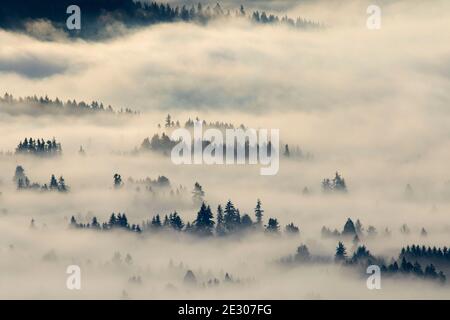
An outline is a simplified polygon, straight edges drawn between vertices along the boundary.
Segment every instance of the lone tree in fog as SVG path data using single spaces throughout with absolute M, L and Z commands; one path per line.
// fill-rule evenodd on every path
M 336 171 L 335 177 L 332 179 L 327 178 L 323 179 L 322 184 L 322 189 L 324 193 L 339 192 L 346 193 L 347 191 L 347 186 L 344 178 L 337 172 Z
M 187 285 L 192 286 L 197 284 L 197 280 L 194 274 L 191 270 L 188 270 L 185 275 L 184 278 L 184 283 Z
M 120 175 L 116 173 L 113 178 L 114 180 L 114 187 L 117 189 L 122 187 L 123 185 L 123 184 L 122 180 L 121 175 Z
M 20 180 L 25 181 L 26 178 L 25 171 L 23 167 L 19 165 L 19 166 L 16 167 L 15 174 L 13 180 L 17 185 L 19 181 Z
M 165 120 L 165 126 L 166 128 L 170 128 L 172 125 L 171 117 L 170 114 L 168 114 Z
M 353 222 L 349 217 L 348 219 L 344 226 L 342 233 L 343 236 L 353 236 L 357 235 L 356 229 Z
M 290 153 L 288 144 L 286 144 L 285 147 L 284 156 L 286 157 L 290 157 Z
M 49 187 L 52 190 L 57 190 L 58 188 L 58 183 L 54 174 L 53 176 L 52 174 Z
M 204 202 L 204 199 L 205 193 L 203 190 L 201 185 L 197 182 L 196 182 L 194 186 L 194 190 L 192 192 L 193 196 L 192 194 L 193 201 L 195 206 L 197 206 Z
M 302 244 L 297 248 L 297 252 L 295 256 L 295 260 L 299 262 L 306 262 L 310 261 L 311 257 L 308 249 L 307 246 Z
M 337 249 L 336 247 L 335 261 L 338 262 L 342 262 L 346 260 L 346 249 L 343 243 L 341 242 L 339 242 L 338 245 Z
M 264 210 L 262 209 L 262 205 L 260 199 L 258 199 L 257 202 L 255 209 L 254 208 L 256 220 L 256 224 L 260 226 L 262 225 L 262 221 Z

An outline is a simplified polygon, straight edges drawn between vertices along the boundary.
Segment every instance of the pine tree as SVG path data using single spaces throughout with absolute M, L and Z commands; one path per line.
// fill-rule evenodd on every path
M 307 262 L 311 260 L 311 257 L 308 249 L 307 246 L 302 244 L 297 248 L 297 252 L 295 256 L 295 260 L 299 262 Z
M 217 212 L 217 217 L 216 230 L 216 234 L 220 236 L 225 235 L 226 231 L 225 226 L 225 222 L 224 217 L 223 210 L 221 205 L 218 205 Z
M 333 180 L 334 190 L 335 190 L 343 192 L 347 192 L 347 187 L 344 179 L 340 176 L 338 172 L 336 172 L 335 177 Z
M 92 228 L 96 229 L 100 229 L 100 224 L 98 222 L 96 217 L 93 217 L 91 225 Z
M 352 236 L 352 237 L 357 234 L 356 231 L 356 229 L 353 222 L 349 217 L 348 219 L 344 226 L 342 233 L 342 235 L 347 236 Z
M 117 219 L 115 213 L 112 213 L 112 214 L 109 220 L 109 224 L 108 222 L 110 228 L 111 228 L 115 227 L 117 223 Z
M 266 232 L 274 233 L 278 233 L 279 231 L 279 224 L 277 220 L 278 219 L 273 218 L 269 218 L 268 224 L 267 224 L 266 228 Z
M 212 235 L 212 231 L 215 223 L 213 220 L 213 215 L 209 206 L 206 206 L 205 203 L 202 203 L 200 210 L 197 214 L 197 217 L 194 223 L 195 231 L 200 235 L 204 236 L 208 236 Z
M 54 174 L 53 176 L 52 174 L 50 184 L 50 189 L 53 190 L 58 190 L 58 183 Z
M 230 199 L 225 206 L 224 215 L 224 219 L 226 230 L 232 232 L 230 231 L 234 231 L 239 227 L 240 221 L 240 217 L 238 211 L 234 206 Z
M 157 215 L 153 217 L 151 224 L 152 228 L 157 229 L 161 228 L 162 227 L 161 220 L 159 214 L 157 214 Z
M 58 181 L 58 190 L 61 192 L 67 192 L 67 187 L 65 183 L 65 181 L 63 177 L 64 176 L 61 176 Z
M 75 228 L 77 227 L 77 223 L 75 218 L 76 217 L 72 216 L 70 222 L 70 227 Z
M 284 156 L 286 157 L 290 157 L 290 152 L 288 144 L 286 144 L 285 147 Z
M 286 225 L 285 229 L 286 233 L 293 235 L 295 235 L 299 234 L 299 228 L 292 223 L 291 223 L 287 225 Z
M 171 127 L 171 123 L 172 123 L 170 114 L 168 114 L 165 121 L 165 126 L 166 128 L 170 128 Z
M 173 214 L 169 216 L 170 224 L 174 230 L 180 231 L 184 228 L 184 224 L 181 218 L 178 214 L 179 213 L 175 212 Z
M 343 262 L 345 261 L 347 257 L 346 256 L 346 249 L 343 243 L 341 242 L 339 242 L 338 245 L 337 249 L 336 247 L 335 260 L 337 262 Z
M 244 214 L 241 219 L 241 226 L 243 229 L 252 227 L 253 226 L 253 222 L 252 220 L 248 214 Z
M 264 210 L 262 209 L 262 205 L 260 199 L 258 199 L 257 202 L 256 206 L 254 210 L 255 211 L 256 223 L 257 225 L 262 226 L 262 221 Z
M 19 180 L 25 181 L 26 175 L 25 176 L 25 171 L 23 167 L 19 165 L 19 166 L 16 167 L 15 174 L 13 180 L 17 185 L 19 182 Z
M 113 178 L 114 178 L 114 186 L 116 189 L 121 188 L 123 184 L 122 180 L 121 175 L 120 175 L 116 173 Z

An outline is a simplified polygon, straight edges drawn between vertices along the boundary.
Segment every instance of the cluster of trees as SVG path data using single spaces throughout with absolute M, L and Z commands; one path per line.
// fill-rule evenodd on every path
M 309 20 L 299 17 L 295 20 L 286 16 L 279 18 L 278 16 L 264 12 L 255 11 L 251 16 L 253 21 L 257 23 L 268 24 L 281 24 L 302 29 L 320 29 L 324 27 L 321 23 Z
M 155 134 L 151 139 L 145 138 L 141 145 L 140 150 L 143 151 L 154 151 L 159 152 L 165 155 L 170 155 L 172 150 L 180 141 L 172 140 L 164 131 L 161 135 Z M 263 147 L 267 149 L 267 155 L 270 157 L 276 151 L 272 144 L 270 140 L 267 144 L 262 145 L 258 144 L 252 147 L 247 139 L 244 144 L 245 145 L 240 144 L 235 141 L 234 146 L 234 158 L 237 159 L 238 154 L 238 150 L 244 150 L 245 159 L 248 159 L 250 154 L 250 149 L 254 149 L 256 152 L 257 157 L 260 151 Z M 227 153 L 227 147 L 226 142 L 222 144 L 216 144 L 215 150 L 222 149 L 222 154 L 225 160 Z M 207 146 L 211 145 L 211 141 L 203 140 L 201 150 L 204 150 Z M 194 147 L 194 140 L 191 143 L 191 149 L 190 147 L 192 153 L 196 151 Z
M 170 154 L 172 150 L 178 143 L 178 141 L 173 141 L 168 135 L 163 132 L 160 137 L 160 135 L 159 134 L 155 134 L 151 139 L 147 138 L 145 138 L 141 145 L 140 151 L 153 151 L 160 152 L 166 155 L 170 155 Z
M 213 128 L 225 130 L 228 129 L 235 129 L 236 127 L 231 123 L 222 122 L 218 121 L 214 122 L 206 122 L 206 120 L 202 120 L 202 127 L 205 128 Z M 178 120 L 176 121 L 173 120 L 172 116 L 169 114 L 165 117 L 164 126 L 166 128 L 180 128 L 181 126 L 180 122 Z M 193 128 L 196 121 L 200 121 L 198 117 L 196 117 L 195 121 L 188 117 L 188 119 L 184 124 L 184 128 L 189 129 Z M 247 128 L 242 124 L 238 127 L 245 130 Z M 161 128 L 161 124 L 158 124 L 158 127 Z
M 211 122 L 206 122 L 204 119 L 202 122 L 202 127 L 205 128 L 213 128 L 221 130 L 232 129 L 239 128 L 245 130 L 246 130 L 246 127 L 242 124 L 236 128 L 234 124 L 219 121 Z M 196 117 L 195 121 L 193 120 L 190 118 L 185 122 L 184 127 L 188 129 L 193 128 L 196 120 L 198 123 L 199 119 L 200 118 Z
M 263 226 L 263 211 L 261 202 L 259 199 L 254 210 L 255 214 L 255 223 L 248 214 L 241 215 L 239 209 L 235 208 L 234 204 L 229 200 L 224 208 L 220 205 L 218 206 L 215 219 L 211 208 L 203 202 L 201 205 L 196 218 L 193 222 L 184 222 L 181 216 L 176 211 L 163 217 L 158 214 L 154 216 L 151 220 L 144 221 L 140 224 L 129 224 L 128 220 L 125 213 L 116 215 L 113 213 L 108 222 L 99 223 L 95 216 L 90 223 L 85 224 L 77 222 L 74 216 L 71 218 L 70 227 L 81 229 L 87 228 L 92 229 L 103 230 L 120 229 L 138 233 L 147 231 L 154 232 L 166 230 L 170 231 L 184 232 L 199 236 L 223 236 L 237 234 L 244 231 L 257 230 L 264 231 L 271 234 L 276 234 L 280 233 L 280 227 L 277 219 L 273 218 L 269 218 L 267 225 Z M 289 234 L 299 234 L 299 228 L 292 223 L 285 227 L 285 232 Z
M 137 224 L 129 224 L 125 213 L 121 214 L 121 213 L 116 214 L 112 213 L 110 218 L 108 222 L 99 223 L 96 217 L 93 217 L 91 222 L 85 224 L 77 222 L 76 218 L 73 215 L 70 220 L 70 227 L 76 229 L 83 229 L 104 230 L 108 230 L 119 229 L 134 232 L 140 233 L 142 228 Z
M 16 149 L 16 154 L 29 154 L 41 156 L 52 156 L 61 155 L 62 151 L 61 144 L 57 142 L 55 138 L 46 141 L 42 139 L 25 138 L 24 141 L 20 141 Z
M 59 98 L 51 99 L 47 96 L 44 97 L 30 96 L 23 98 L 14 98 L 12 94 L 5 93 L 4 97 L 0 97 L 0 104 L 2 107 L 0 111 L 5 111 L 12 114 L 19 113 L 29 113 L 34 115 L 45 114 L 59 114 L 57 113 L 78 115 L 101 112 L 113 114 L 138 114 L 138 112 L 128 108 L 115 111 L 110 105 L 105 106 L 100 102 L 94 101 L 89 104 L 83 101 L 78 102 L 75 100 L 69 100 L 66 102 L 61 101 Z
M 375 227 L 370 225 L 365 229 L 358 218 L 355 224 L 352 219 L 348 218 L 344 226 L 342 231 L 340 232 L 336 229 L 332 230 L 324 226 L 323 226 L 321 231 L 322 237 L 326 238 L 341 237 L 340 236 L 353 238 L 354 242 L 359 241 L 359 239 L 366 236 L 369 237 L 375 237 L 378 233 Z M 384 231 L 384 235 L 390 235 L 390 231 L 387 227 Z
M 136 191 L 141 191 L 141 186 L 147 191 L 154 195 L 168 194 L 171 196 L 181 197 L 187 193 L 187 188 L 182 185 L 174 186 L 173 187 L 168 177 L 161 175 L 163 176 L 159 176 L 155 179 L 148 177 L 144 179 L 134 179 L 130 176 L 127 180 L 128 185 L 136 186 Z
M 326 178 L 322 180 L 322 189 L 324 193 L 328 193 L 335 192 L 345 193 L 347 192 L 347 188 L 346 184 L 345 179 L 341 177 L 337 171 L 333 179 Z
M 422 261 L 426 268 L 422 268 L 421 264 L 413 259 L 414 263 L 408 262 L 406 255 L 401 254 L 398 261 L 394 261 L 390 264 L 386 265 L 383 258 L 379 258 L 372 255 L 370 251 L 363 245 L 357 246 L 353 254 L 349 258 L 345 245 L 339 241 L 335 251 L 334 262 L 349 267 L 360 267 L 365 270 L 369 265 L 379 265 L 382 273 L 386 275 L 414 275 L 414 276 L 426 279 L 436 280 L 442 283 L 446 282 L 446 277 L 443 271 L 437 271 L 435 265 L 427 261 Z M 312 256 L 307 246 L 302 243 L 297 249 L 296 254 L 281 259 L 280 262 L 285 265 L 291 265 L 309 263 L 329 263 L 333 260 L 322 257 Z M 402 249 L 402 253 L 406 254 L 406 249 Z
M 79 30 L 73 30 L 69 35 L 93 38 L 106 35 L 104 31 L 108 23 L 117 22 L 132 27 L 164 22 L 175 22 L 179 21 L 194 22 L 204 24 L 214 19 L 222 18 L 250 18 L 254 23 L 271 24 L 284 24 L 302 29 L 321 28 L 320 24 L 301 18 L 295 20 L 285 17 L 280 18 L 274 15 L 258 11 L 248 14 L 243 6 L 233 12 L 223 9 L 219 3 L 212 6 L 199 4 L 190 6 L 184 5 L 180 7 L 162 3 L 130 0 L 77 0 L 76 4 L 80 7 L 83 13 L 83 27 Z M 67 8 L 74 2 L 69 0 L 60 0 L 56 2 L 51 0 L 42 0 L 22 6 L 14 0 L 3 0 L 0 10 L 0 27 L 8 29 L 24 29 L 25 22 L 40 19 L 49 21 L 57 27 L 64 28 L 67 17 L 65 13 Z
M 161 228 L 168 227 L 178 231 L 185 231 L 200 236 L 223 236 L 235 234 L 245 231 L 256 230 L 263 230 L 269 233 L 279 233 L 280 227 L 277 219 L 273 218 L 269 218 L 267 225 L 263 226 L 262 220 L 264 211 L 260 200 L 258 200 L 254 210 L 255 216 L 255 223 L 248 214 L 241 215 L 240 210 L 235 207 L 230 199 L 223 208 L 220 204 L 216 211 L 216 219 L 214 219 L 214 215 L 211 208 L 203 202 L 201 205 L 196 218 L 193 222 L 188 222 L 185 224 L 181 218 L 176 212 L 169 216 L 165 215 L 163 223 L 160 216 L 156 215 L 152 220 L 145 223 L 145 229 L 150 229 L 157 230 Z M 285 231 L 290 234 L 299 234 L 299 229 L 292 223 L 287 225 Z
M 375 264 L 380 266 L 381 272 L 390 275 L 402 274 L 405 275 L 412 275 L 427 279 L 437 280 L 443 283 L 446 281 L 446 277 L 442 270 L 437 273 L 436 267 L 431 263 L 426 262 L 425 268 L 422 268 L 421 264 L 417 261 L 413 263 L 407 260 L 405 256 L 401 257 L 399 261 L 395 261 L 388 265 L 384 264 L 383 259 L 376 258 L 370 254 L 370 252 L 363 246 L 358 247 L 351 259 L 348 259 L 346 253 L 346 249 L 343 243 L 339 242 L 336 249 L 335 260 L 336 262 L 345 263 L 350 265 L 355 264 L 361 264 L 366 267 Z
M 404 258 L 412 260 L 425 259 L 434 261 L 438 263 L 445 263 L 450 265 L 450 251 L 447 247 L 439 248 L 441 247 L 436 248 L 435 245 L 432 249 L 430 246 L 427 247 L 423 245 L 422 246 L 416 245 L 408 246 L 401 249 L 400 258 Z
M 165 176 L 162 175 L 155 179 L 151 179 L 150 177 L 146 177 L 145 179 L 133 179 L 132 177 L 128 178 L 128 182 L 134 184 L 141 184 L 145 185 L 149 188 L 170 188 L 171 186 L 170 179 Z
M 304 153 L 303 151 L 298 145 L 291 149 L 287 143 L 286 145 L 285 143 L 284 148 L 283 156 L 287 158 L 294 158 L 310 160 L 314 158 L 313 154 L 312 154 L 309 152 Z
M 170 154 L 172 150 L 179 142 L 171 139 L 167 133 L 163 132 L 160 134 L 162 135 L 156 134 L 151 138 L 145 138 L 141 144 L 140 151 L 147 151 L 152 150 L 160 152 L 166 155 Z M 304 153 L 302 149 L 298 146 L 294 146 L 291 150 L 288 144 L 284 144 L 284 150 L 279 154 L 287 158 L 307 159 L 308 160 L 314 158 L 310 152 Z M 210 128 L 221 130 L 223 132 L 228 129 L 238 129 L 247 130 L 247 127 L 243 124 L 237 127 L 234 124 L 220 121 L 210 122 L 206 122 L 206 120 L 202 120 L 202 126 L 203 130 Z M 244 145 L 239 145 L 236 143 L 234 150 L 235 157 L 237 157 L 237 152 L 238 148 L 244 148 L 246 160 L 248 159 L 250 148 L 255 148 L 258 154 L 260 149 L 265 147 L 258 144 L 255 146 L 251 146 L 247 140 Z M 165 119 L 164 124 L 164 129 L 180 128 L 181 126 L 179 121 L 174 121 L 172 116 L 168 114 Z M 198 117 L 194 120 L 190 118 L 184 123 L 184 128 L 193 130 L 195 121 L 200 121 Z M 223 156 L 226 157 L 227 148 L 225 143 L 221 145 L 217 145 L 217 149 L 222 149 Z M 268 154 L 269 156 L 275 151 L 272 147 L 270 140 L 267 145 Z M 211 144 L 211 141 L 203 140 L 202 143 L 202 151 Z M 192 152 L 194 152 L 194 141 L 192 141 L 191 148 Z M 161 128 L 161 124 L 158 124 L 158 128 Z
M 323 226 L 321 232 L 322 238 L 341 238 L 339 237 L 353 238 L 353 243 L 358 244 L 361 239 L 365 237 L 374 237 L 379 234 L 377 230 L 374 226 L 370 225 L 365 229 L 358 218 L 355 224 L 352 219 L 348 218 L 341 232 L 336 229 L 332 230 L 330 228 Z M 410 229 L 407 224 L 403 224 L 399 229 L 400 233 L 406 235 L 410 234 Z M 391 236 L 392 232 L 389 228 L 386 227 L 381 234 L 386 237 Z M 420 235 L 424 237 L 428 235 L 428 233 L 425 228 L 421 228 Z
M 38 183 L 32 182 L 30 180 L 25 173 L 25 169 L 20 165 L 16 167 L 15 174 L 13 180 L 16 184 L 18 190 L 25 190 L 48 191 L 65 192 L 69 191 L 69 187 L 66 185 L 65 180 L 62 176 L 58 179 L 52 173 L 49 184 L 44 184 L 42 185 Z

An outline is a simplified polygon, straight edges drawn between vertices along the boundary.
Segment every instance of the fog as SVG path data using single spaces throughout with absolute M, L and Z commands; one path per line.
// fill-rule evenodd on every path
M 449 298 L 449 286 L 421 279 L 400 277 L 382 277 L 382 290 L 368 290 L 364 271 L 328 262 L 285 267 L 277 261 L 295 253 L 299 244 L 306 244 L 312 254 L 333 259 L 338 240 L 320 237 L 322 226 L 341 231 L 347 218 L 376 227 L 379 236 L 360 239 L 375 256 L 397 259 L 402 246 L 414 244 L 441 247 L 449 245 L 450 222 L 449 127 L 450 78 L 449 3 L 445 1 L 381 1 L 382 29 L 374 31 L 366 29 L 367 5 L 364 1 L 331 3 L 324 1 L 249 1 L 248 8 L 258 8 L 295 17 L 300 15 L 327 25 L 323 31 L 302 31 L 282 26 L 254 25 L 245 20 L 216 21 L 205 26 L 182 23 L 162 24 L 127 31 L 119 37 L 100 42 L 70 40 L 59 36 L 52 41 L 42 41 L 29 35 L 0 30 L 0 89 L 17 97 L 36 96 L 103 102 L 117 108 L 133 108 L 142 114 L 129 116 L 107 115 L 13 115 L 0 111 L 0 299 L 20 298 L 193 299 L 229 298 L 246 299 L 411 299 Z M 259 165 L 175 165 L 163 154 L 134 152 L 145 138 L 161 132 L 167 113 L 182 124 L 189 118 L 228 122 L 253 128 L 280 129 L 281 143 L 299 147 L 314 156 L 310 159 L 281 158 L 280 169 L 276 176 L 260 176 Z M 215 216 L 217 206 L 231 199 L 242 214 L 247 213 L 253 218 L 257 198 L 263 202 L 265 224 L 270 216 L 278 219 L 282 230 L 291 221 L 300 228 L 299 236 L 257 234 L 207 239 L 182 233 L 161 234 L 69 229 L 70 216 L 85 224 L 94 216 L 105 223 L 113 212 L 126 214 L 130 223 L 138 224 L 159 214 L 163 216 L 176 210 L 186 222 L 194 222 L 198 208 L 192 205 L 191 192 L 196 181 L 201 184 Z M 65 195 L 51 192 L 18 191 L 12 176 L 20 164 L 32 182 L 49 183 L 51 174 L 64 177 L 71 190 Z M 64 149 L 61 157 L 45 158 L 14 154 L 15 148 L 25 137 L 57 139 Z M 154 196 L 127 180 L 168 176 L 173 187 L 184 185 L 188 191 L 177 199 L 165 194 Z M 333 178 L 336 170 L 344 176 L 349 191 L 345 194 L 327 195 L 320 190 L 323 178 Z M 81 266 L 81 290 L 66 289 L 66 267 L 73 264 Z M 187 270 L 193 270 L 199 285 L 187 286 L 182 282 Z M 125 186 L 118 190 L 113 187 L 113 174 L 120 173 Z M 201 283 L 217 277 L 221 285 L 203 288 Z M 350 257 L 352 253 L 352 239 L 343 239 Z M 226 272 L 240 282 L 223 282 Z M 387 226 L 393 232 L 390 238 L 380 235 Z M 403 235 L 399 230 L 406 223 L 412 232 Z M 128 281 L 132 276 L 141 276 L 142 284 Z M 414 192 L 408 196 L 404 193 L 408 183 Z M 222 5 L 235 8 L 239 2 L 229 2 Z M 125 255 L 130 254 L 133 263 L 125 263 Z M 116 252 L 121 253 L 121 262 L 113 259 Z M 301 192 L 306 187 L 312 192 L 306 195 Z M 421 229 L 426 228 L 427 237 L 421 236 Z M 86 155 L 77 153 L 81 145 Z M 33 218 L 36 228 L 29 228 Z

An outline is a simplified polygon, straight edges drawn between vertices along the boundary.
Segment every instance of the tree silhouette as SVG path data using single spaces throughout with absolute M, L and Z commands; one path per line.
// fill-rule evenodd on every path
M 341 242 L 339 242 L 337 248 L 336 247 L 335 260 L 337 262 L 345 262 L 346 260 L 346 249 L 343 243 Z
M 278 219 L 273 218 L 269 218 L 268 224 L 267 224 L 266 228 L 266 232 L 273 233 L 278 233 L 279 231 L 279 224 L 277 220 Z
M 259 198 L 257 201 L 257 203 L 255 209 L 254 208 L 256 220 L 256 224 L 262 226 L 262 221 L 264 210 L 262 208 L 262 204 Z
M 123 182 L 122 181 L 121 175 L 120 175 L 116 173 L 113 177 L 114 181 L 114 188 L 118 189 L 122 187 L 123 186 Z
M 212 231 L 215 223 L 213 220 L 213 215 L 209 206 L 206 206 L 205 203 L 202 203 L 201 207 L 198 213 L 197 212 L 197 217 L 194 223 L 195 230 L 197 234 L 204 236 L 209 236 L 213 234 Z
M 349 236 L 353 237 L 356 235 L 357 235 L 356 229 L 353 222 L 349 217 L 348 219 L 344 226 L 342 233 L 343 236 Z

